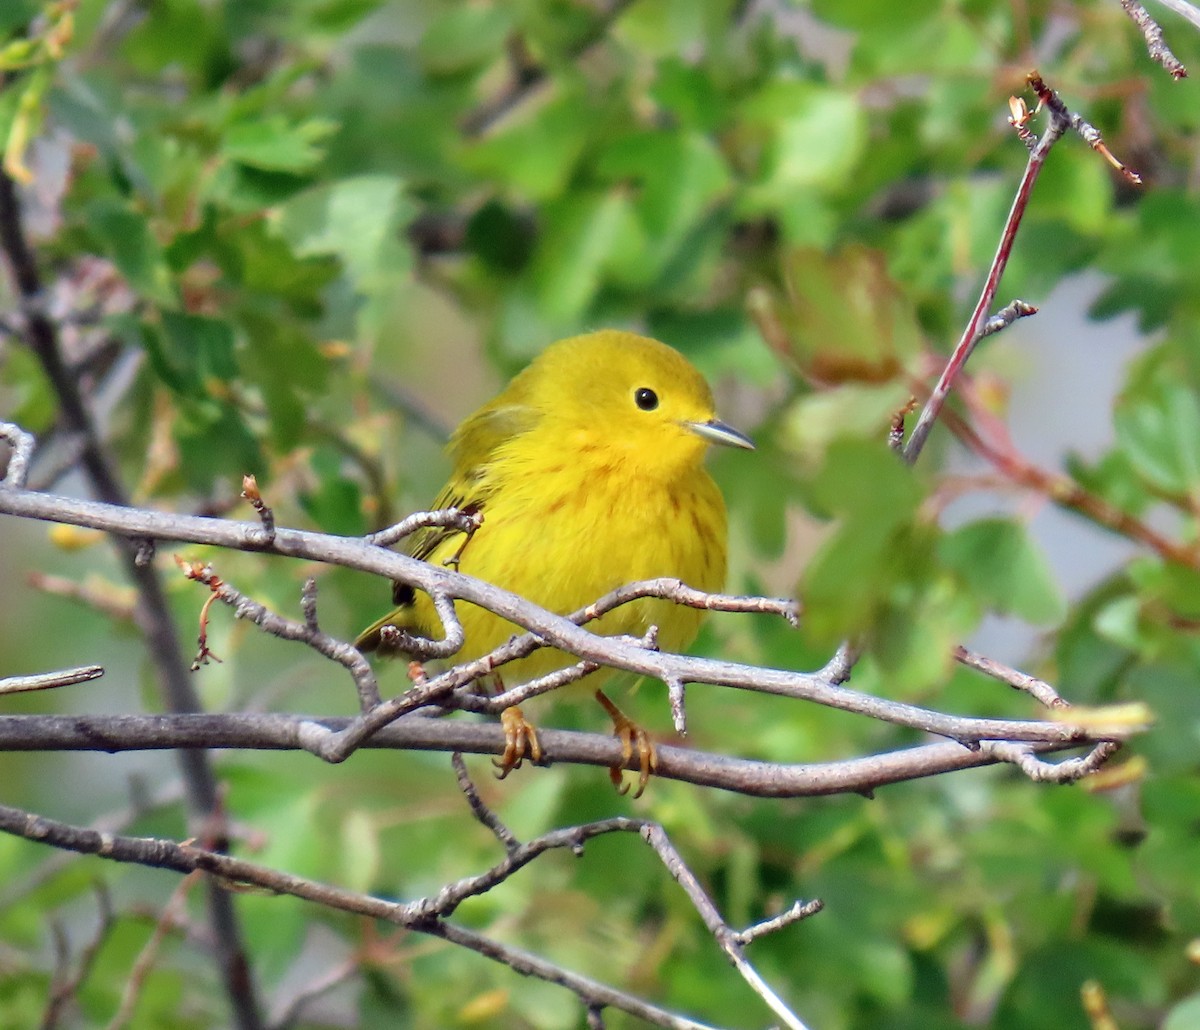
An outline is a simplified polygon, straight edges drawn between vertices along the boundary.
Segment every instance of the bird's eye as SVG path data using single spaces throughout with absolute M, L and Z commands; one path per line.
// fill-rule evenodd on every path
M 656 392 L 649 388 L 644 387 L 636 390 L 634 396 L 635 402 L 640 409 L 646 411 L 651 411 L 657 408 L 659 404 L 659 398 Z

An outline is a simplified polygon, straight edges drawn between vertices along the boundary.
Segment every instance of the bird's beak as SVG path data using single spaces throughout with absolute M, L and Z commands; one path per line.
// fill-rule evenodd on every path
M 715 418 L 704 422 L 684 422 L 684 426 L 711 443 L 750 450 L 754 450 L 755 446 L 749 437 L 733 427 Z

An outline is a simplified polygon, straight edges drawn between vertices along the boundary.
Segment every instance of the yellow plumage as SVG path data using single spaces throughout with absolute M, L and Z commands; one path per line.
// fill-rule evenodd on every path
M 433 507 L 469 507 L 483 514 L 483 524 L 461 552 L 459 571 L 506 588 L 556 613 L 570 612 L 631 581 L 670 575 L 707 592 L 722 589 L 726 570 L 726 511 L 720 491 L 702 463 L 708 442 L 752 447 L 748 439 L 716 419 L 711 392 L 699 372 L 677 351 L 660 342 L 624 331 L 606 330 L 553 343 L 500 394 L 462 422 L 450 441 L 453 471 Z M 682 650 L 695 638 L 703 612 L 645 598 L 609 613 L 590 627 L 602 634 L 641 634 L 654 624 L 664 650 Z M 388 623 L 434 639 L 444 635 L 429 597 L 398 584 L 396 609 L 363 632 L 356 645 L 365 651 L 379 648 L 381 628 Z M 477 659 L 521 630 L 486 610 L 458 601 L 466 642 L 456 660 Z M 411 539 L 408 552 L 437 565 L 451 559 L 465 543 L 462 533 L 428 529 Z M 509 687 L 565 666 L 576 659 L 550 648 L 501 669 Z

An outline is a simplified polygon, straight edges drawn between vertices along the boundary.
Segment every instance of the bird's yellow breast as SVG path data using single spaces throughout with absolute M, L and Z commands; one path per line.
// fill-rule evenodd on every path
M 666 470 L 597 436 L 570 441 L 539 439 L 536 433 L 499 450 L 481 475 L 501 481 L 505 487 L 492 493 L 484 510 L 484 523 L 461 553 L 459 571 L 508 589 L 555 613 L 568 614 L 628 582 L 665 576 L 676 577 L 701 590 L 712 591 L 722 588 L 726 569 L 726 511 L 719 489 L 699 460 Z M 683 650 L 695 637 L 703 612 L 655 599 L 642 599 L 619 608 L 591 624 L 595 633 L 642 635 L 654 624 L 663 650 Z M 463 601 L 455 605 L 465 631 L 465 644 L 457 659 L 468 660 L 484 655 L 522 630 L 502 618 Z M 567 665 L 575 659 L 553 649 L 544 649 L 501 670 L 507 685 L 523 682 Z M 414 603 L 411 628 L 435 638 L 443 634 L 429 598 L 422 595 Z M 452 556 L 462 543 L 462 537 L 449 537 L 428 557 L 435 565 Z

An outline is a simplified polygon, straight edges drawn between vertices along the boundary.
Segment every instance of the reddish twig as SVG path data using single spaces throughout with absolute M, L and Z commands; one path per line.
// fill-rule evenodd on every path
M 909 465 L 915 462 L 923 449 L 934 424 L 941 413 L 956 378 L 984 334 L 983 330 L 1013 248 L 1017 232 L 1028 206 L 1034 185 L 1053 146 L 1070 126 L 1070 119 L 1062 115 L 1056 107 L 1051 107 L 1050 122 L 1045 131 L 1032 147 L 979 298 L 968 322 L 925 406 L 902 454 Z M 1017 131 L 1027 132 L 1022 121 Z M 1030 74 L 1031 85 L 1036 76 L 1035 72 Z
M 1067 475 L 1041 468 L 1028 461 L 1011 446 L 986 439 L 982 434 L 953 412 L 945 412 L 944 422 L 956 438 L 970 450 L 987 461 L 1005 477 L 1027 489 L 1042 495 L 1058 506 L 1074 511 L 1096 524 L 1144 545 L 1164 559 L 1189 568 L 1200 569 L 1200 550 L 1194 545 L 1184 545 L 1165 537 L 1145 523 L 1088 490 Z

